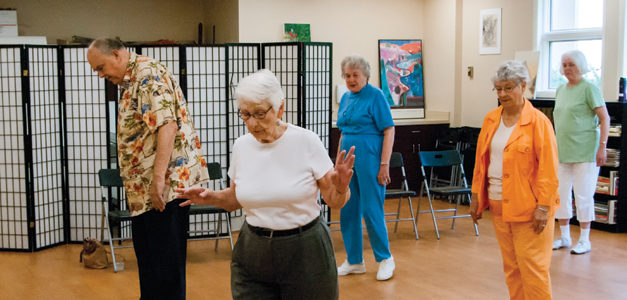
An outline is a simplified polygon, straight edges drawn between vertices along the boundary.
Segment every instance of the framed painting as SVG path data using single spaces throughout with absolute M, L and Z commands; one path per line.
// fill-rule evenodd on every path
M 480 11 L 480 26 L 479 49 L 480 54 L 501 54 L 501 8 L 496 8 L 494 9 L 485 9 Z
M 424 92 L 423 62 L 422 51 L 422 40 L 379 40 L 380 85 L 385 97 L 392 108 L 413 108 L 422 109 L 421 117 L 424 118 L 424 109 L 425 105 Z
M 298 24 L 284 23 L 284 41 L 289 42 L 311 42 L 311 37 L 310 24 Z

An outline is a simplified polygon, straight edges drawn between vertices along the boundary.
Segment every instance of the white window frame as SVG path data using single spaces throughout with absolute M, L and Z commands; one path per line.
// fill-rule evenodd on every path
M 538 0 L 538 22 L 537 30 L 538 44 L 537 48 L 540 53 L 538 72 L 536 82 L 536 98 L 555 98 L 555 89 L 549 88 L 550 43 L 552 42 L 586 40 L 601 40 L 603 47 L 605 47 L 605 41 L 603 28 L 593 28 L 553 31 L 550 30 L 551 20 L 551 0 Z M 603 70 L 606 60 L 603 56 L 601 69 Z M 602 71 L 602 77 L 601 79 L 602 85 L 604 80 Z M 604 5 L 604 20 L 605 18 L 605 3 Z

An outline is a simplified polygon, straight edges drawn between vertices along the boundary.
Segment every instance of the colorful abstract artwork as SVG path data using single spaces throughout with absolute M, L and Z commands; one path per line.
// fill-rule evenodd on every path
M 284 41 L 291 42 L 311 42 L 310 24 L 294 24 L 284 23 Z
M 379 40 L 380 83 L 382 89 L 387 100 L 391 107 L 416 108 L 424 108 L 424 85 L 422 51 L 422 40 Z

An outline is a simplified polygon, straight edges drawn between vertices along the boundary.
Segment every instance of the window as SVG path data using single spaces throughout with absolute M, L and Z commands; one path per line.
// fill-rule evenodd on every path
M 539 0 L 539 40 L 540 60 L 537 80 L 536 84 L 537 88 L 536 97 L 554 97 L 555 89 L 568 80 L 560 74 L 561 56 L 564 52 L 572 50 L 579 50 L 584 53 L 591 71 L 584 74 L 584 78 L 600 88 L 602 81 L 603 43 L 604 1 L 594 0 Z

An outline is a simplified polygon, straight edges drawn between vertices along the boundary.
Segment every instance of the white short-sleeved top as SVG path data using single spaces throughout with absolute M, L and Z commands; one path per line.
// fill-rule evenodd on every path
M 236 185 L 236 196 L 238 201 L 243 207 L 247 223 L 251 225 L 278 230 L 291 229 L 305 225 L 320 215 L 320 207 L 317 201 L 319 193 L 317 181 L 334 167 L 319 137 L 312 131 L 288 124 L 288 127 L 281 137 L 271 143 L 260 143 L 249 133 L 237 139 L 233 145 L 232 158 L 228 173 L 229 177 Z

